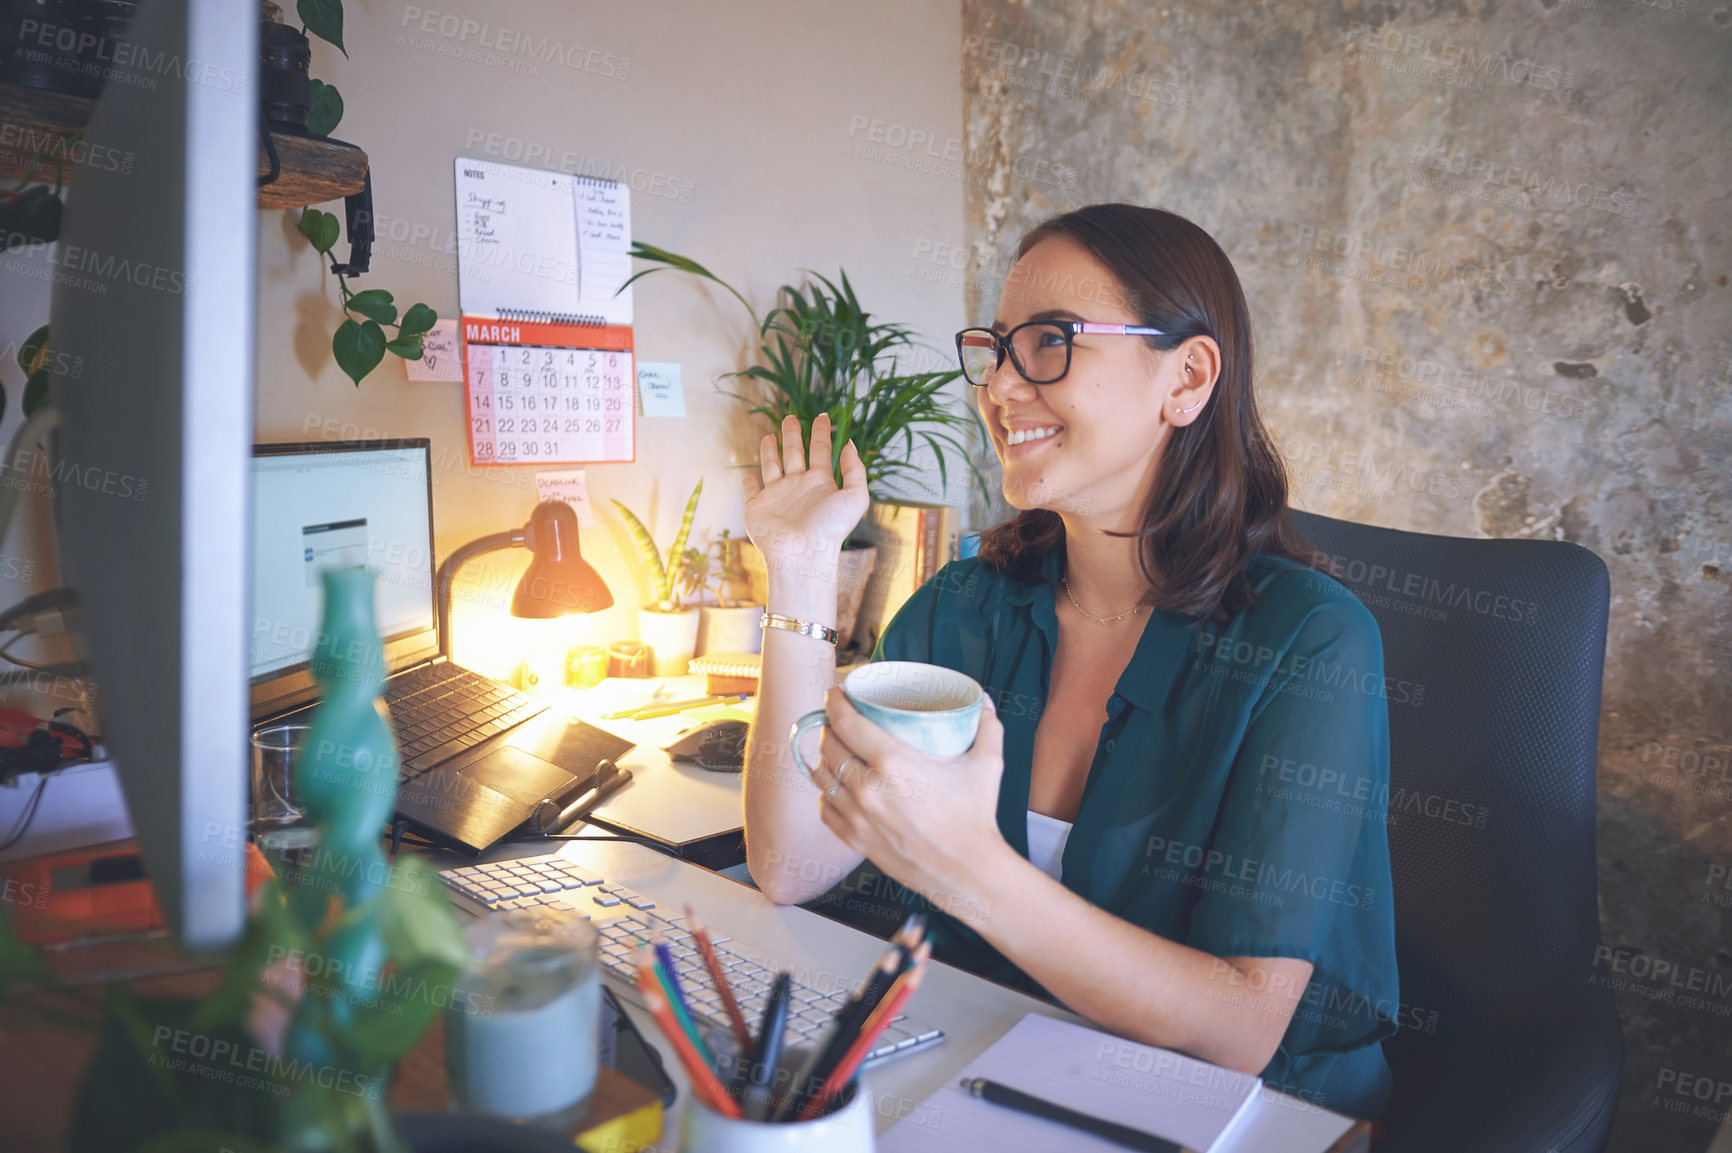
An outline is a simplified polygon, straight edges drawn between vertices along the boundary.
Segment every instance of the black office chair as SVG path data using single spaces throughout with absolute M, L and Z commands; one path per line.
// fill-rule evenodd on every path
M 1608 1140 L 1621 1084 L 1623 1040 L 1612 993 L 1591 980 L 1599 932 L 1595 846 L 1597 738 L 1609 600 L 1608 570 L 1595 554 L 1571 543 L 1527 540 L 1469 540 L 1417 534 L 1296 513 L 1297 529 L 1331 561 L 1323 566 L 1365 603 L 1380 623 L 1390 692 L 1391 767 L 1390 840 L 1402 1008 L 1398 1033 L 1384 1044 L 1396 1084 L 1376 1153 L 1598 1153 Z

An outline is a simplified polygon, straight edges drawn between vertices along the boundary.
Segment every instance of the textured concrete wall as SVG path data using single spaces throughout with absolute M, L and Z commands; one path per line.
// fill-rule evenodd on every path
M 958 251 L 913 253 L 914 276 L 939 270 L 966 283 L 971 317 L 990 321 L 1017 236 L 1047 214 L 1091 201 L 1126 200 L 1175 210 L 1209 229 L 1235 262 L 1250 300 L 1258 343 L 1260 400 L 1294 470 L 1296 504 L 1337 517 L 1446 535 L 1564 539 L 1592 548 L 1609 564 L 1613 591 L 1601 735 L 1599 855 L 1604 941 L 1619 951 L 1599 971 L 1617 985 L 1629 1052 L 1614 1149 L 1703 1149 L 1727 1106 L 1670 1111 L 1678 1076 L 1732 1080 L 1732 691 L 1732 406 L 1726 393 L 1732 369 L 1732 135 L 1732 8 L 1715 0 L 1247 5 L 1216 0 L 1167 6 L 1106 0 L 967 0 L 963 24 L 968 234 Z M 1653 976 L 1663 961 L 1682 977 Z

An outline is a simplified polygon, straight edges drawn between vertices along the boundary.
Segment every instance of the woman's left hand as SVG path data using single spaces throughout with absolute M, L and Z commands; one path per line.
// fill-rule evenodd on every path
M 887 875 L 918 892 L 943 909 L 969 907 L 972 886 L 993 856 L 1012 851 L 997 826 L 996 813 L 1002 771 L 1003 728 L 988 693 L 984 697 L 978 732 L 971 750 L 956 756 L 933 756 L 901 741 L 858 712 L 840 689 L 831 689 L 824 702 L 829 724 L 823 729 L 814 781 L 820 789 L 820 814 L 824 824 L 853 850 L 863 853 Z

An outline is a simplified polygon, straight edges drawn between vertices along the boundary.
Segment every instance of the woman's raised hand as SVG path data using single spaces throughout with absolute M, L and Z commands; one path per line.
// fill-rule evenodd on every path
M 814 419 L 808 460 L 797 418 L 790 414 L 782 423 L 780 452 L 775 434 L 766 434 L 759 443 L 761 479 L 748 473 L 744 476 L 745 524 L 749 535 L 773 572 L 780 561 L 834 554 L 866 513 L 869 501 L 865 469 L 851 440 L 843 448 L 839 459 L 844 483 L 838 488 L 831 473 L 832 431 L 828 414 L 820 414 Z

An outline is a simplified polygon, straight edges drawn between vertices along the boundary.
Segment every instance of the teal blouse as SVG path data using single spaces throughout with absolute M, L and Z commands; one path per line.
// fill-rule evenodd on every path
M 1092 903 L 1146 930 L 1214 955 L 1302 958 L 1315 966 L 1309 985 L 1264 1078 L 1272 1086 L 1350 1116 L 1375 1117 L 1386 1104 L 1392 1080 L 1379 1043 L 1396 1029 L 1398 991 L 1386 818 L 1388 795 L 1388 704 L 1380 633 L 1374 618 L 1345 587 L 1320 572 L 1259 554 L 1247 573 L 1261 601 L 1226 621 L 1197 623 L 1177 613 L 1154 611 L 1111 698 L 1062 863 L 1062 884 Z M 924 661 L 963 671 L 988 688 L 1005 729 L 1004 768 L 996 819 L 1007 842 L 1026 856 L 1033 735 L 1048 693 L 1057 633 L 1054 592 L 1064 557 L 1057 549 L 1044 560 L 1041 584 L 1019 582 L 974 558 L 949 563 L 907 601 L 882 634 L 873 659 Z M 1050 997 L 971 928 L 898 885 L 903 904 L 926 913 L 936 930 L 935 954 L 948 963 Z M 1224 1004 L 1254 995 L 1227 970 L 1217 990 Z

